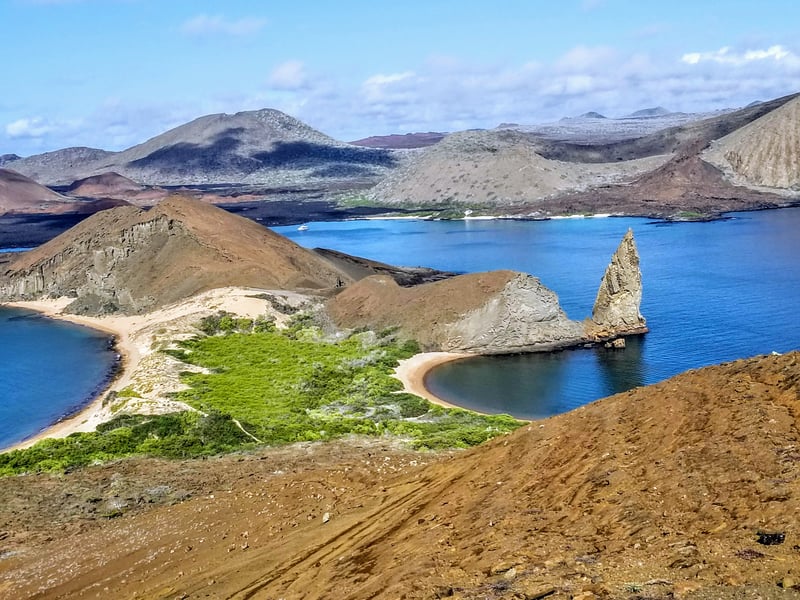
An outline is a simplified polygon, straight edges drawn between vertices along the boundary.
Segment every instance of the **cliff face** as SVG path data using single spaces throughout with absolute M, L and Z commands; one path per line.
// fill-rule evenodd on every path
M 79 313 L 96 314 L 112 312 L 141 313 L 209 289 L 230 286 L 307 290 L 320 290 L 353 280 L 330 263 L 287 239 L 251 221 L 204 203 L 173 196 L 147 212 L 131 207 L 120 207 L 96 214 L 44 245 L 17 258 L 0 275 L 0 301 L 31 299 L 47 296 L 67 296 L 76 298 L 68 310 Z
M 646 322 L 640 311 L 642 295 L 642 283 L 639 257 L 632 231 L 629 228 L 612 258 L 601 281 L 592 314 L 591 325 L 596 326 L 599 336 L 604 332 L 619 335 L 641 333 L 647 332 Z
M 436 282 L 403 289 L 387 276 L 372 276 L 353 284 L 328 303 L 328 312 L 337 324 L 344 327 L 367 327 L 374 328 L 399 327 L 403 334 L 418 341 L 424 349 L 486 353 L 504 353 L 552 349 L 571 344 L 584 335 L 581 324 L 569 320 L 559 304 L 557 296 L 532 276 L 511 271 L 494 271 L 459 276 Z
M 425 349 L 493 354 L 550 350 L 647 331 L 644 319 L 639 312 L 641 297 L 641 278 L 638 254 L 630 230 L 623 239 L 602 280 L 592 320 L 582 323 L 570 320 L 560 306 L 557 295 L 533 276 L 511 271 L 498 271 L 458 276 L 442 281 L 401 289 L 391 278 L 378 276 L 368 277 L 350 286 L 328 302 L 328 312 L 339 327 L 399 328 L 403 334 L 418 341 Z

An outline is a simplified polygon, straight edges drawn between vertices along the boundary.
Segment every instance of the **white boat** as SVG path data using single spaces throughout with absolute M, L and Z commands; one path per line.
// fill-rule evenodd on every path
M 306 231 L 309 229 L 308 225 L 304 224 L 303 224 L 298 227 L 298 231 Z

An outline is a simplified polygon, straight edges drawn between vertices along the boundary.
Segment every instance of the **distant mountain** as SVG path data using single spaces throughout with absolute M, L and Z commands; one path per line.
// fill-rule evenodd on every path
M 170 130 L 134 147 L 115 153 L 83 148 L 72 148 L 12 161 L 13 168 L 50 185 L 67 185 L 76 180 L 112 171 L 141 183 L 149 185 L 193 185 L 235 183 L 295 186 L 335 180 L 374 179 L 395 165 L 396 159 L 388 150 L 358 147 L 336 141 L 296 119 L 276 110 L 264 109 L 237 113 L 207 115 Z
M 15 170 L 45 185 L 67 185 L 76 179 L 89 175 L 85 172 L 92 165 L 105 160 L 114 155 L 115 153 L 99 149 L 84 147 L 69 147 L 8 162 L 6 166 Z
M 638 110 L 621 118 L 645 118 L 662 117 L 671 114 L 671 111 L 660 106 Z
M 2 154 L 4 155 L 0 155 L 0 166 L 2 166 L 7 163 L 17 160 L 19 160 L 21 157 L 15 154 Z
M 580 115 L 578 118 L 585 119 L 607 119 L 607 117 L 597 112 L 593 111 L 589 111 Z
M 733 172 L 735 181 L 752 185 L 796 190 L 800 190 L 800 98 L 796 98 L 716 141 L 703 157 L 717 165 L 727 172 Z
M 12 170 L 0 168 L 0 214 L 9 213 L 33 213 L 51 210 L 55 207 L 57 212 L 68 208 L 73 199 L 65 197 L 25 176 Z
M 444 138 L 446 134 L 434 132 L 416 133 L 394 134 L 379 136 L 373 136 L 350 142 L 353 145 L 373 148 L 396 149 L 410 149 L 426 147 L 436 144 Z
M 168 196 L 170 192 L 162 188 L 154 186 L 144 186 L 113 171 L 77 180 L 65 189 L 64 193 L 71 196 L 94 198 L 110 198 L 124 200 L 138 206 L 149 206 Z

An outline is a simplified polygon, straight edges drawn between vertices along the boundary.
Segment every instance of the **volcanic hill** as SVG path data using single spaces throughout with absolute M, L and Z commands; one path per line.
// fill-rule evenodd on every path
M 11 598 L 48 597 L 77 598 L 106 597 L 338 598 L 461 598 L 467 600 L 513 598 L 664 600 L 788 599 L 800 596 L 800 353 L 743 360 L 689 372 L 652 386 L 639 388 L 527 426 L 465 453 L 421 454 L 362 440 L 329 444 L 300 445 L 194 462 L 139 459 L 83 469 L 60 477 L 37 475 L 0 479 L 0 527 L 6 552 L 0 563 L 0 592 Z M 119 519 L 99 519 L 96 508 L 123 505 Z
M 16 214 L 30 215 L 35 214 L 63 214 L 67 213 L 82 214 L 90 214 L 113 206 L 117 206 L 125 203 L 121 201 L 111 200 L 78 200 L 58 193 L 17 172 L 10 169 L 0 168 L 0 216 Z
M 111 171 L 105 173 L 77 180 L 65 189 L 64 193 L 71 196 L 94 198 L 108 198 L 124 200 L 138 206 L 149 206 L 164 198 L 171 193 L 160 187 L 142 185 L 117 173 Z
M 87 149 L 68 149 L 12 161 L 9 166 L 46 184 L 69 185 L 75 180 L 112 171 L 146 185 L 263 184 L 274 186 L 294 186 L 317 182 L 360 179 L 373 180 L 395 164 L 395 157 L 386 150 L 358 147 L 336 141 L 296 119 L 277 110 L 264 109 L 230 114 L 214 114 L 204 116 L 170 130 L 127 150 L 112 153 Z
M 351 280 L 348 276 L 320 257 L 256 223 L 205 203 L 174 195 L 148 211 L 128 206 L 97 213 L 51 241 L 18 257 L 0 278 L 0 299 L 26 299 L 49 295 L 77 297 L 69 311 L 90 314 L 112 312 L 141 313 L 209 289 L 228 286 L 250 286 L 264 288 L 321 290 Z
M 0 214 L 14 212 L 21 212 L 34 213 L 53 208 L 54 204 L 59 206 L 68 204 L 71 200 L 23 175 L 10 169 L 0 168 Z
M 546 159 L 539 154 L 540 144 L 531 135 L 512 130 L 469 131 L 450 134 L 439 143 L 423 151 L 397 170 L 391 173 L 369 192 L 371 200 L 390 205 L 407 204 L 422 206 L 457 204 L 468 206 L 510 206 L 528 203 L 569 190 L 584 189 L 604 183 L 628 180 L 663 163 L 665 159 L 656 157 L 619 164 L 578 164 Z

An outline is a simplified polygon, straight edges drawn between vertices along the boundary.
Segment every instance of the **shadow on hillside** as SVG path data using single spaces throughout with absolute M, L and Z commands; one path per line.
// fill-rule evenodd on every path
M 302 141 L 276 142 L 271 150 L 258 152 L 249 155 L 241 154 L 243 128 L 231 128 L 217 135 L 207 144 L 178 143 L 158 149 L 147 156 L 130 162 L 127 166 L 139 168 L 153 168 L 181 173 L 187 173 L 199 170 L 207 171 L 233 170 L 246 174 L 266 167 L 301 170 L 316 169 L 312 175 L 319 177 L 334 177 L 368 175 L 373 174 L 369 167 L 374 166 L 393 167 L 397 161 L 390 151 L 382 149 L 330 146 L 323 144 Z

